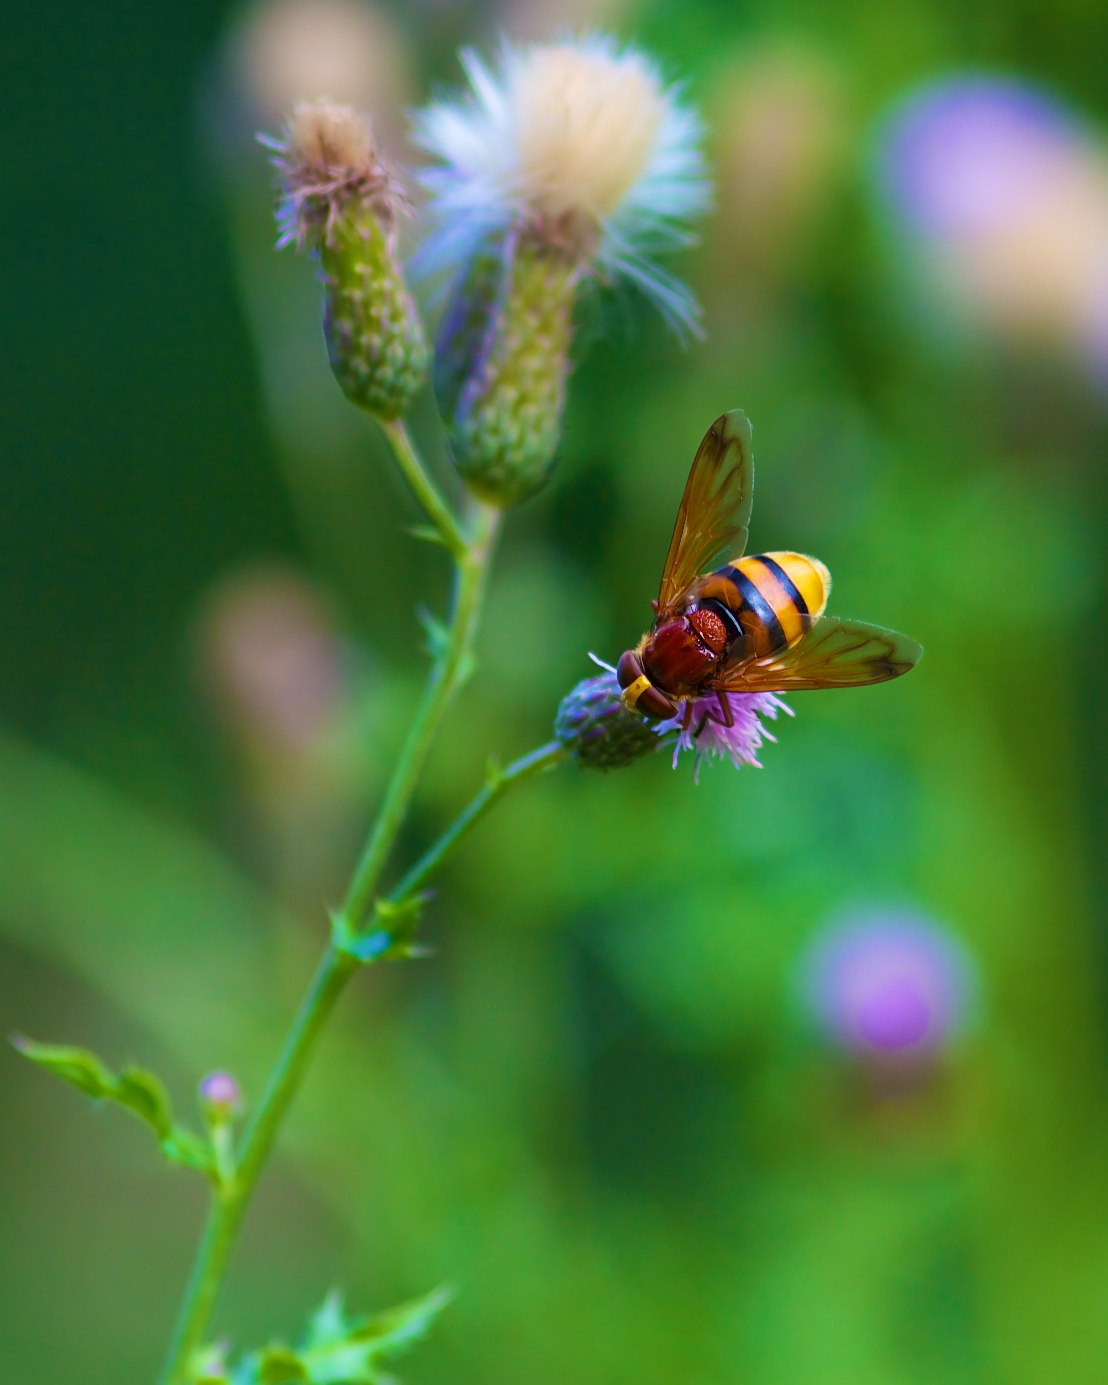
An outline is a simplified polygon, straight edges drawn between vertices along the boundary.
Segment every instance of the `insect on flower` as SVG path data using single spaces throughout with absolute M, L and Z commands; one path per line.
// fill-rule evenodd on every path
M 887 629 L 824 615 L 831 584 L 830 572 L 820 560 L 790 551 L 744 556 L 752 504 L 753 470 L 750 424 L 740 409 L 717 418 L 697 451 L 680 505 L 661 580 L 652 629 L 618 660 L 617 674 L 625 707 L 655 721 L 677 718 L 682 740 L 698 740 L 704 732 L 725 746 L 725 731 L 736 726 L 734 695 L 867 685 L 901 676 L 917 663 L 923 651 L 915 641 Z M 726 553 L 734 554 L 722 567 L 712 567 Z

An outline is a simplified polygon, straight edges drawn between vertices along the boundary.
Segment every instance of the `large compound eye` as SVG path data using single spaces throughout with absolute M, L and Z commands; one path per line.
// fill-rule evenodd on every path
M 645 673 L 639 656 L 633 651 L 628 649 L 619 659 L 616 670 L 617 680 L 621 688 L 626 689 L 638 680 Z
M 677 715 L 677 706 L 656 688 L 651 686 L 644 690 L 637 700 L 635 708 L 641 715 L 652 720 L 667 720 Z

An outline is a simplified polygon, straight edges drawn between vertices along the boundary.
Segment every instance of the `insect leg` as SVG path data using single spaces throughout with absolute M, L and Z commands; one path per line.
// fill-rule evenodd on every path
M 734 719 L 730 703 L 726 696 L 722 690 L 717 690 L 717 699 L 723 719 L 723 723 L 725 727 L 730 728 L 734 725 Z

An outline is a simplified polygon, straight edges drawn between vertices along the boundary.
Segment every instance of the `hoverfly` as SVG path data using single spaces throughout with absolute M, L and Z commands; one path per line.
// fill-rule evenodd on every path
M 832 583 L 828 568 L 819 560 L 791 551 L 744 556 L 752 505 L 753 467 L 750 424 L 741 409 L 720 416 L 708 431 L 695 456 L 677 516 L 662 575 L 653 628 L 618 660 L 617 671 L 624 706 L 656 721 L 675 717 L 683 701 L 686 729 L 691 721 L 694 700 L 716 694 L 724 724 L 732 726 L 732 711 L 725 693 L 771 692 L 857 686 L 887 681 L 909 671 L 923 652 L 914 640 L 883 628 L 823 615 Z M 727 553 L 733 554 L 722 567 L 711 567 Z

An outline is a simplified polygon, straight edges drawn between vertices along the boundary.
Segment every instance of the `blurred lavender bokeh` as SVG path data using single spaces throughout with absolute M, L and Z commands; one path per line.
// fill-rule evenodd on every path
M 966 74 L 934 81 L 916 90 L 895 109 L 880 134 L 877 155 L 878 190 L 899 225 L 915 241 L 938 298 L 948 310 L 1006 339 L 1045 345 L 1079 357 L 1097 374 L 1105 364 L 1108 303 L 1108 157 L 1091 127 L 1074 112 L 1032 84 L 1003 76 Z
M 802 991 L 807 1007 L 829 1037 L 845 1049 L 863 1055 L 908 1054 L 928 1056 L 944 1048 L 964 1025 L 975 990 L 973 964 L 961 943 L 943 926 L 919 914 L 876 910 L 831 925 L 819 933 L 802 961 Z

